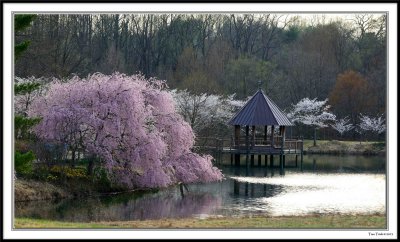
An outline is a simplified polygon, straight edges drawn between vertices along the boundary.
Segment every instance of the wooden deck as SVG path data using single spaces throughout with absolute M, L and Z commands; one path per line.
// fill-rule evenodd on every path
M 239 148 L 223 147 L 221 150 L 222 153 L 243 154 L 261 154 L 261 155 L 265 154 L 280 155 L 281 153 L 286 154 L 301 154 L 301 149 L 288 149 L 274 148 L 270 146 L 257 146 L 250 148 L 248 151 L 246 147 Z
M 243 139 L 238 140 L 234 141 L 233 139 L 206 138 L 200 138 L 196 143 L 196 148 L 211 150 L 223 153 L 238 154 L 263 155 L 298 154 L 302 154 L 303 148 L 303 140 L 299 139 L 286 139 L 284 140 L 279 136 L 275 137 L 273 144 L 270 139 L 256 139 L 252 141 Z
M 194 148 L 202 150 L 211 151 L 214 157 L 216 164 L 221 164 L 223 154 L 230 154 L 231 157 L 230 164 L 236 166 L 244 165 L 242 161 L 246 161 L 245 166 L 255 166 L 256 162 L 260 166 L 263 161 L 265 167 L 269 166 L 271 168 L 280 168 L 280 174 L 284 174 L 284 168 L 287 168 L 285 161 L 287 155 L 295 155 L 295 168 L 298 164 L 298 156 L 300 159 L 300 165 L 302 168 L 303 160 L 303 139 L 283 139 L 279 136 L 273 138 L 273 142 L 271 139 L 253 139 L 255 140 L 244 139 L 236 140 L 236 142 L 232 139 L 224 139 L 205 137 L 207 138 L 197 138 L 195 147 Z M 279 165 L 278 166 L 274 165 L 274 157 L 276 158 Z

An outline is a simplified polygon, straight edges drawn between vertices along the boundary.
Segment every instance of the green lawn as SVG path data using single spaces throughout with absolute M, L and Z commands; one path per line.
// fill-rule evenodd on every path
M 357 154 L 384 154 L 386 150 L 385 142 L 377 141 L 362 141 L 360 144 L 360 141 L 354 141 L 322 140 L 317 140 L 316 146 L 313 146 L 313 140 L 304 140 L 304 144 L 303 147 L 304 151 L 311 153 L 328 153 Z
M 350 145 L 352 146 L 361 144 L 360 143 L 360 141 L 336 141 L 334 142 L 338 142 L 344 145 Z M 363 141 L 362 140 L 361 145 L 368 145 L 381 144 L 385 142 L 380 141 Z M 304 142 L 304 148 L 308 148 L 312 146 L 314 141 L 312 140 L 305 139 Z M 330 143 L 331 142 L 333 141 L 329 140 L 317 140 L 317 142 L 316 142 L 318 146 Z
M 85 229 L 90 228 L 94 229 L 99 228 L 163 228 L 225 228 L 260 228 L 283 229 L 310 228 L 316 229 L 325 228 L 370 228 L 379 229 L 386 228 L 386 216 L 382 215 L 333 215 L 317 216 L 276 217 L 251 217 L 229 218 L 185 219 L 165 219 L 155 220 L 133 221 L 100 222 L 80 223 L 64 222 L 38 219 L 24 218 L 15 218 L 15 229 L 32 228 L 58 228 L 62 229 L 71 228 Z

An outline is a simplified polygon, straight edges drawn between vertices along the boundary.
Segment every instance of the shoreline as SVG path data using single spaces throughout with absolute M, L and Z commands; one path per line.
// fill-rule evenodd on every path
M 69 192 L 64 188 L 59 187 L 52 184 L 48 182 L 39 181 L 35 180 L 27 180 L 19 178 L 14 181 L 14 202 L 27 202 L 31 201 L 52 200 L 65 199 L 74 198 L 73 194 Z
M 127 193 L 141 193 L 152 192 L 158 189 L 136 189 L 120 191 L 121 190 L 106 192 L 92 191 L 88 194 L 86 190 L 79 191 L 73 191 L 51 183 L 43 181 L 33 180 L 18 179 L 14 181 L 14 202 L 18 203 L 38 201 L 55 201 L 65 199 L 72 199 L 84 197 L 95 197 L 110 196 L 122 194 Z

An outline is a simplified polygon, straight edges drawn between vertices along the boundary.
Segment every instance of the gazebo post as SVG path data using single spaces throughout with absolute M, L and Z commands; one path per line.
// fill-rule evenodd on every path
M 284 149 L 285 143 L 285 135 L 286 127 L 284 126 L 282 126 L 282 149 Z
M 272 169 L 274 165 L 274 157 L 272 153 L 270 156 L 270 168 Z
M 240 166 L 240 153 L 236 153 L 235 156 L 235 166 Z
M 273 124 L 271 127 L 271 147 L 273 150 L 274 146 L 274 132 L 275 128 Z M 273 164 L 274 160 L 273 154 L 269 155 L 271 156 L 270 160 L 271 158 L 270 164 L 271 162 L 271 168 L 273 168 Z
M 255 127 L 253 124 L 252 129 L 252 148 L 255 144 Z
M 268 126 L 267 125 L 263 126 L 265 127 L 264 130 L 264 145 L 267 145 L 267 136 Z
M 246 129 L 246 135 L 245 140 L 246 144 L 244 145 L 246 145 L 246 149 L 249 150 L 249 126 L 246 126 L 245 131 Z
M 240 141 L 240 125 L 236 125 L 234 126 L 235 128 L 234 136 L 235 134 L 234 141 L 235 142 L 234 145 L 237 146 L 238 146 Z
M 282 134 L 284 141 L 286 136 L 286 134 L 285 136 L 286 130 L 286 126 L 282 126 L 282 133 L 284 134 Z
M 237 149 L 239 148 L 240 142 L 240 125 L 235 125 L 234 128 L 235 126 L 235 131 L 234 136 L 235 134 L 234 141 L 234 148 Z M 236 153 L 235 156 L 235 166 L 240 166 L 240 153 Z
M 248 167 L 249 163 L 249 151 L 250 153 L 249 147 L 250 149 L 249 144 L 249 127 L 247 124 L 246 129 L 246 167 Z
M 303 173 L 303 150 L 304 146 L 303 148 L 304 142 L 303 138 L 302 137 L 301 150 L 301 162 L 300 160 L 301 164 L 301 170 Z
M 279 132 L 282 140 L 281 141 L 281 147 L 280 164 L 280 175 L 284 175 L 285 161 L 284 147 L 285 141 L 285 126 L 279 126 Z
M 268 127 L 269 126 L 265 125 L 264 134 L 264 145 L 267 145 L 267 135 Z M 268 156 L 269 155 L 265 154 L 265 160 L 264 158 L 265 162 L 265 166 L 267 169 L 268 163 Z
M 274 145 L 274 125 L 272 125 L 271 128 L 271 147 L 275 146 Z
M 283 148 L 285 141 L 285 126 L 279 126 L 280 135 L 282 138 L 282 148 Z
M 284 154 L 282 154 L 282 160 L 281 171 L 281 175 L 284 175 L 285 173 L 285 161 L 286 155 Z
M 253 124 L 251 131 L 252 139 L 251 146 L 251 150 L 255 145 L 255 126 Z M 252 167 L 253 165 L 254 167 L 254 154 L 251 154 L 251 159 L 250 157 L 251 162 L 250 162 Z

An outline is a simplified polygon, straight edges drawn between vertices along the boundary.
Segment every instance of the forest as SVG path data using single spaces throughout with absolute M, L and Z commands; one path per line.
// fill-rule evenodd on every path
M 39 14 L 33 21 L 30 27 L 15 34 L 15 43 L 30 41 L 29 46 L 15 63 L 15 76 L 22 78 L 35 77 L 67 79 L 75 75 L 82 77 L 98 72 L 109 74 L 116 72 L 130 75 L 140 73 L 146 76 L 165 80 L 169 88 L 188 91 L 193 95 L 205 94 L 227 96 L 234 94 L 236 99 L 245 100 L 256 91 L 260 82 L 266 94 L 276 102 L 281 109 L 287 110 L 304 98 L 323 100 L 327 99 L 333 113 L 339 118 L 348 118 L 351 123 L 360 124 L 360 114 L 378 116 L 386 113 L 386 50 L 387 46 L 386 15 L 362 14 L 332 18 L 321 15 L 307 19 L 291 14 L 266 14 L 83 14 L 79 15 L 63 14 Z M 349 138 L 355 138 L 356 132 L 349 132 Z

